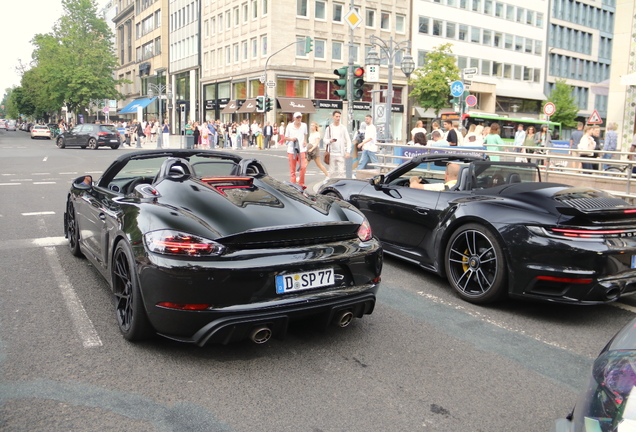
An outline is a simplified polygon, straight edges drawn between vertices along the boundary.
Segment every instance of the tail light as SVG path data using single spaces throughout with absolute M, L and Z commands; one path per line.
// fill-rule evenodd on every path
M 110 135 L 110 133 L 104 132 L 100 132 L 99 131 L 98 136 L 106 136 Z
M 370 225 L 367 220 L 364 220 L 358 229 L 357 234 L 360 240 L 363 241 L 367 241 L 371 240 L 373 236 L 372 231 Z
M 145 244 L 149 251 L 160 254 L 190 257 L 210 257 L 222 255 L 225 250 L 224 246 L 212 240 L 189 234 L 172 230 L 159 230 L 146 233 L 144 237 Z
M 636 229 L 601 229 L 571 228 L 548 228 L 532 226 L 527 226 L 528 229 L 535 234 L 543 236 L 560 238 L 575 239 L 591 239 L 614 238 L 623 238 L 636 237 Z

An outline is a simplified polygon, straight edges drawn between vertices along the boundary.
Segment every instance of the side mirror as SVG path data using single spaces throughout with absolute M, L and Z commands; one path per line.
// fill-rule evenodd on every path
M 384 175 L 380 174 L 380 175 L 375 176 L 370 179 L 370 183 L 373 185 L 376 190 L 379 190 L 384 183 L 385 178 Z
M 73 187 L 80 190 L 88 190 L 92 189 L 93 185 L 93 181 L 92 176 L 87 175 L 85 176 L 81 176 L 77 178 L 73 181 Z

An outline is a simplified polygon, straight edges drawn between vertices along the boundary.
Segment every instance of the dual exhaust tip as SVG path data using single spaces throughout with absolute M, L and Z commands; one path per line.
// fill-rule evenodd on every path
M 250 331 L 249 338 L 251 341 L 257 344 L 263 344 L 269 341 L 273 334 L 272 330 L 268 326 L 262 325 L 264 326 L 256 326 Z M 338 311 L 334 317 L 333 322 L 340 327 L 343 328 L 347 327 L 353 320 L 354 316 L 352 312 L 348 310 Z

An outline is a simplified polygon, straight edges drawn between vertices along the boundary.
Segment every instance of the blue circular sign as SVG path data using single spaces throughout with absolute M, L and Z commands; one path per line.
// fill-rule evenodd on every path
M 464 86 L 463 82 L 459 81 L 454 81 L 456 82 L 451 83 L 451 95 L 454 97 L 459 97 L 463 95 L 464 91 Z

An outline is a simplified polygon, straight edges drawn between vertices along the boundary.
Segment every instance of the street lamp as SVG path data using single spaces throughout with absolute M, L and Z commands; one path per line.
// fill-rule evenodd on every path
M 382 53 L 382 57 L 386 58 L 388 62 L 388 77 L 387 92 L 385 100 L 385 125 L 383 135 L 383 142 L 392 142 L 391 125 L 392 104 L 393 94 L 393 75 L 394 61 L 397 55 L 402 52 L 406 53 L 401 63 L 401 69 L 408 79 L 410 75 L 415 69 L 415 64 L 412 57 L 408 53 L 411 47 L 411 41 L 408 40 L 400 42 L 394 41 L 392 37 L 386 41 L 372 34 L 370 37 L 371 48 L 365 60 L 365 65 L 380 65 L 380 55 L 373 49 L 376 48 Z
M 169 86 L 167 85 L 148 83 L 148 95 L 150 98 L 154 97 L 155 91 L 158 95 L 159 115 L 159 124 L 160 130 L 157 131 L 157 149 L 162 149 L 162 139 L 163 135 L 162 130 L 163 126 L 162 107 L 162 100 L 163 94 L 167 91 L 166 95 L 168 100 L 172 98 L 172 95 L 169 89 Z

